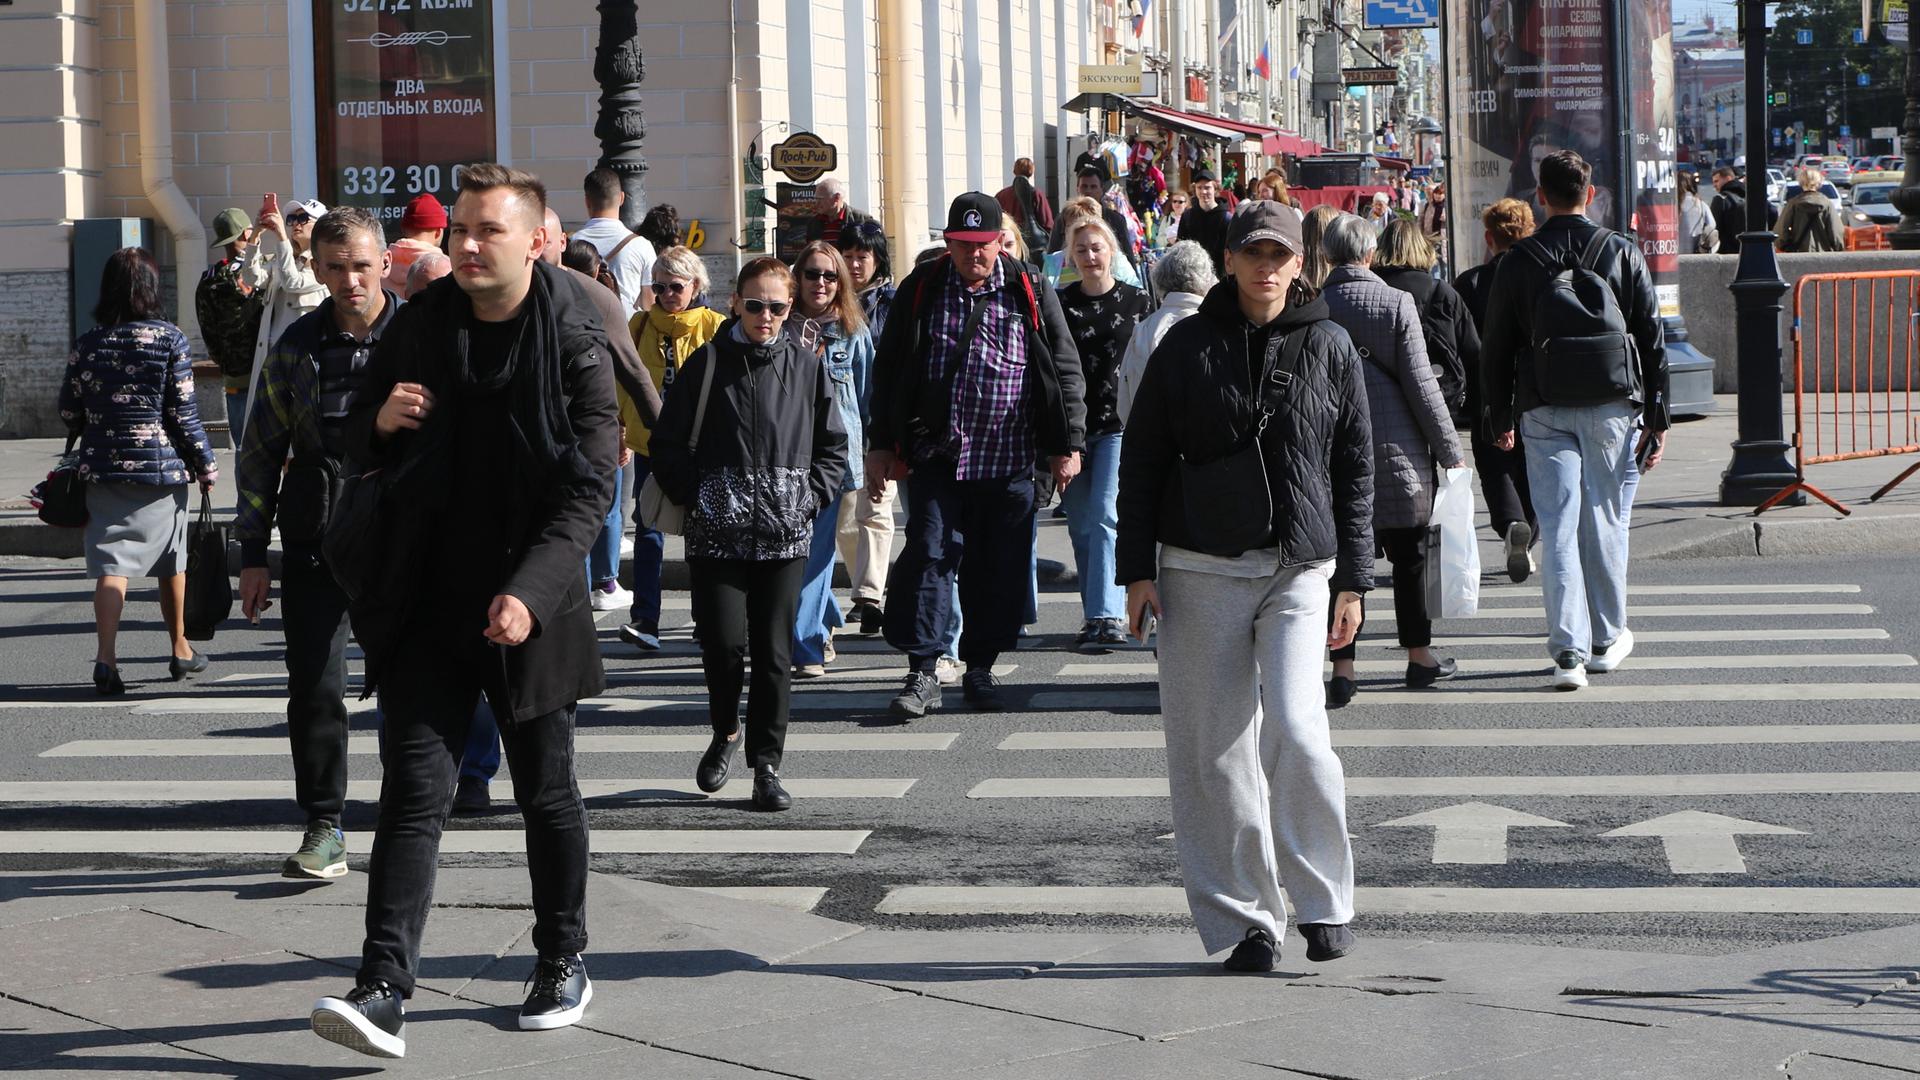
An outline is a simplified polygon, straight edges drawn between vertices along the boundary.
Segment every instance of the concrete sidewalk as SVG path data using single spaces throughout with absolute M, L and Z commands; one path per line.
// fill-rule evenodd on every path
M 403 1062 L 362 1057 L 311 1035 L 305 1015 L 314 998 L 350 988 L 361 934 L 363 874 L 329 886 L 159 868 L 141 872 L 47 872 L 0 876 L 0 1071 L 31 1077 L 90 1070 L 125 1076 L 604 1076 L 705 1080 L 777 1076 L 843 1080 L 975 1077 L 979 1080 L 1158 1080 L 1295 1076 L 1384 1080 L 1447 1077 L 1481 1080 L 1722 1080 L 1893 1080 L 1920 1075 L 1920 925 L 1708 958 L 1491 943 L 1364 938 L 1356 955 L 1327 965 L 1304 964 L 1299 939 L 1287 939 L 1280 973 L 1231 977 L 1202 957 L 1191 933 L 869 931 L 781 907 L 596 874 L 589 885 L 590 967 L 597 991 L 582 1026 L 552 1033 L 521 1033 L 514 1023 L 532 961 L 524 870 L 460 869 L 441 873 Z

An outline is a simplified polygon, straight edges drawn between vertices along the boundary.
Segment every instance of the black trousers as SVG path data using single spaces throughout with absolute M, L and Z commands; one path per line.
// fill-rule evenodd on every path
M 751 679 L 743 747 L 747 763 L 754 768 L 764 765 L 780 768 L 791 703 L 791 669 L 797 611 L 805 574 L 805 558 L 762 561 L 689 558 L 692 605 L 710 703 L 710 717 L 715 732 L 732 733 L 740 724 L 740 703 L 751 658 Z
M 1503 539 L 1510 525 L 1521 520 L 1528 523 L 1535 537 L 1539 536 L 1538 522 L 1531 501 L 1524 447 L 1516 430 L 1514 448 L 1509 451 L 1498 449 L 1483 431 L 1484 424 L 1475 423 L 1471 435 L 1471 446 L 1475 467 L 1479 474 L 1487 510 L 1495 533 Z
M 958 655 L 969 669 L 990 668 L 1002 653 L 1015 650 L 1025 613 L 1034 542 L 1035 484 L 1030 470 L 1002 479 L 957 480 L 951 463 L 915 467 L 906 484 L 908 511 L 904 548 L 888 575 L 883 626 L 887 642 L 909 655 L 912 670 L 931 673 L 942 653 L 953 602 L 955 574 L 959 576 L 959 597 L 964 622 Z
M 1393 565 L 1393 595 L 1399 644 L 1407 649 L 1430 646 L 1432 624 L 1426 613 L 1423 577 L 1425 550 L 1423 541 L 1428 529 L 1424 527 L 1410 528 L 1381 528 L 1375 530 L 1376 543 Z M 1355 642 L 1330 653 L 1333 660 L 1353 660 L 1357 652 L 1357 633 Z M 1365 600 L 1362 596 L 1362 628 L 1364 624 Z
M 454 646 L 421 634 L 390 661 L 380 692 L 385 727 L 382 742 L 384 773 L 377 826 L 368 873 L 366 931 L 359 982 L 383 979 L 404 996 L 412 994 L 425 924 L 431 905 L 439 848 L 480 692 L 501 691 L 504 667 L 496 647 L 484 642 Z M 588 829 L 574 770 L 574 708 L 569 707 L 515 723 L 501 713 L 500 731 L 518 806 L 524 819 L 527 859 L 535 921 L 531 940 L 543 957 L 584 951 Z
M 345 647 L 348 639 L 347 598 L 316 550 L 293 547 L 284 552 L 281 589 L 282 624 L 289 693 L 287 720 L 294 768 L 296 801 L 309 822 L 326 821 L 338 827 L 344 807 L 348 777 L 348 713 L 345 703 Z

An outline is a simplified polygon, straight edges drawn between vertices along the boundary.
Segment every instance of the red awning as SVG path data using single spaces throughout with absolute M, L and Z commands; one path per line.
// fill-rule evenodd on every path
M 1219 137 L 1260 140 L 1280 133 L 1277 128 L 1201 113 L 1175 109 L 1164 106 L 1142 103 L 1140 110 L 1142 114 L 1172 125 L 1194 129 L 1210 134 L 1218 131 Z
M 1291 154 L 1297 157 L 1315 156 L 1322 151 L 1318 143 L 1295 134 L 1281 131 L 1265 136 L 1262 141 L 1263 152 L 1270 155 Z

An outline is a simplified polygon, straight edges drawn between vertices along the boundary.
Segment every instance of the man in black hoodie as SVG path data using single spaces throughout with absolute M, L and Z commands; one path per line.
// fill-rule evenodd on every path
M 397 313 L 369 363 L 345 429 L 347 457 L 384 486 L 380 512 L 387 542 L 333 568 L 354 599 L 353 625 L 367 658 L 366 684 L 382 694 L 384 776 L 368 883 L 367 933 L 356 987 L 343 998 L 322 998 L 310 1014 L 315 1034 L 372 1056 L 404 1056 L 404 1001 L 414 989 L 441 837 L 478 697 L 485 693 L 498 720 L 525 831 L 538 959 L 518 1025 L 525 1030 L 563 1027 L 579 1021 L 592 993 L 584 968 L 587 825 L 573 766 L 574 705 L 605 686 L 582 563 L 611 503 L 618 426 L 611 355 L 597 309 L 566 271 L 540 262 L 546 189 L 535 176 L 497 164 L 466 167 L 449 237 L 455 272 L 421 292 Z M 342 515 L 329 530 L 329 557 L 339 550 Z
M 1740 235 L 1748 230 L 1746 201 L 1747 191 L 1744 182 L 1738 178 L 1732 168 L 1722 166 L 1712 173 L 1712 182 L 1717 192 L 1709 206 L 1719 237 L 1718 254 L 1740 254 Z M 1778 219 L 1778 210 L 1769 203 L 1767 207 L 1768 228 L 1772 228 Z
M 1208 168 L 1200 167 L 1192 172 L 1189 186 L 1195 202 L 1180 219 L 1178 235 L 1181 240 L 1192 240 L 1205 248 L 1213 260 L 1216 272 L 1224 277 L 1227 234 L 1232 216 L 1231 211 L 1219 201 L 1220 189 L 1216 176 Z

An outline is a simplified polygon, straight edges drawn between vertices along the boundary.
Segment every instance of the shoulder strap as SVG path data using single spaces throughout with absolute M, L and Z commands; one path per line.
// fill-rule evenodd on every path
M 1536 234 L 1518 241 L 1514 246 L 1514 250 L 1524 251 L 1527 255 L 1544 268 L 1551 270 L 1558 269 L 1558 265 L 1551 261 L 1543 243 Z
M 697 401 L 693 425 L 688 440 L 688 452 L 690 458 L 697 447 L 704 424 L 704 418 L 710 394 L 715 369 L 718 365 L 720 350 L 714 347 L 710 352 L 710 361 L 705 368 Z
M 1278 411 L 1281 396 L 1294 380 L 1300 355 L 1303 351 L 1309 327 L 1303 326 L 1288 334 L 1275 334 L 1267 343 L 1260 399 L 1262 417 L 1260 427 L 1262 431 L 1273 414 Z
M 1600 228 L 1590 240 L 1580 260 L 1581 268 L 1597 274 L 1597 268 L 1600 258 L 1604 255 L 1607 241 L 1615 234 L 1608 229 Z
M 618 243 L 607 255 L 604 260 L 609 266 L 627 245 L 639 238 L 637 234 L 629 232 L 627 236 Z

